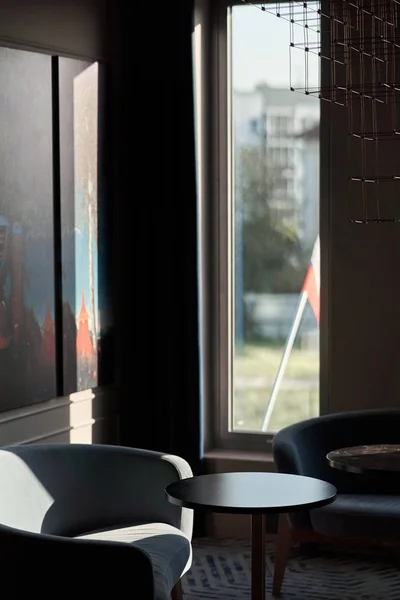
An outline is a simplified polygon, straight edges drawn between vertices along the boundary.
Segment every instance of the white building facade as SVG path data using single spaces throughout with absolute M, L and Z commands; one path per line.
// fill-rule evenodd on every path
M 234 145 L 236 154 L 243 146 L 258 146 L 265 154 L 268 165 L 279 168 L 279 186 L 273 191 L 274 197 L 270 202 L 271 208 L 275 210 L 279 219 L 285 224 L 293 227 L 305 247 L 312 247 L 318 234 L 319 224 L 319 101 L 315 98 L 285 89 L 271 88 L 266 85 L 261 85 L 250 92 L 235 91 L 233 99 L 234 131 Z

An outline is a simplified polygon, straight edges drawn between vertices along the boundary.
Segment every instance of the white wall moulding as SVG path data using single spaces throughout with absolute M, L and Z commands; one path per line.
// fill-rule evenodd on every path
M 0 446 L 13 444 L 45 442 L 80 443 L 118 443 L 118 410 L 115 390 L 111 387 L 83 391 L 36 405 L 0 414 Z
M 119 422 L 118 415 L 114 415 L 98 419 L 92 423 L 78 426 L 67 431 L 63 431 L 39 437 L 24 443 L 76 443 L 109 444 L 113 445 L 118 444 L 118 440 Z

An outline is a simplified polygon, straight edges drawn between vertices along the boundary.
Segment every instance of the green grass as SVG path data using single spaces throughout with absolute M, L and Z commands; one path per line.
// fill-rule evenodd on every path
M 246 344 L 241 354 L 235 357 L 234 364 L 234 390 L 233 417 L 234 429 L 238 431 L 259 431 L 261 426 L 272 388 L 279 367 L 283 352 L 283 346 L 252 344 Z M 318 415 L 319 411 L 319 355 L 317 351 L 294 348 L 289 359 L 270 422 L 269 431 L 274 432 L 290 424 Z

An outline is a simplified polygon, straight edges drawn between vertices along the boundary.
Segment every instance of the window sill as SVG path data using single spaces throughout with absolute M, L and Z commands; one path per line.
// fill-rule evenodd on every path
M 204 457 L 205 461 L 214 461 L 223 460 L 245 462 L 258 462 L 273 464 L 275 463 L 271 452 L 260 452 L 237 450 L 213 449 L 204 453 Z

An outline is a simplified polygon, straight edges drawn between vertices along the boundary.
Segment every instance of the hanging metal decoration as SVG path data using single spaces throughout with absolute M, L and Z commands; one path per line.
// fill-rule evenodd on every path
M 398 57 L 400 49 L 400 0 L 331 0 L 316 2 L 255 3 L 241 0 L 287 21 L 289 25 L 291 55 L 302 51 L 304 59 L 304 76 L 301 83 L 291 75 L 290 87 L 292 91 L 314 96 L 343 108 L 347 115 L 349 182 L 349 199 L 360 206 L 359 216 L 350 220 L 355 223 L 369 223 L 400 222 L 400 218 L 383 215 L 382 204 L 385 198 L 398 194 L 397 187 L 400 183 L 400 159 L 398 173 L 390 172 L 394 162 L 385 160 L 392 152 L 384 149 L 386 143 L 400 141 L 400 122 L 398 116 L 400 85 Z M 321 79 L 322 69 L 328 70 L 329 76 Z

